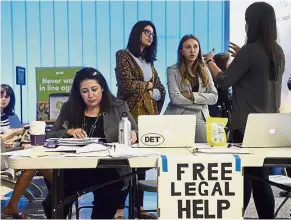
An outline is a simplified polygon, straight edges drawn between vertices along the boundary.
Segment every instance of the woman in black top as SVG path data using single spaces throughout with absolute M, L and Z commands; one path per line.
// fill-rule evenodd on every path
M 97 137 L 106 138 L 106 142 L 118 142 L 118 126 L 124 112 L 127 113 L 132 129 L 131 133 L 132 143 L 137 142 L 137 126 L 125 102 L 117 99 L 110 93 L 107 83 L 105 79 L 100 72 L 93 68 L 82 68 L 76 75 L 74 79 L 70 95 L 68 102 L 63 105 L 60 114 L 53 127 L 47 135 L 47 138 L 75 137 L 76 138 Z M 64 196 L 70 196 L 78 191 L 94 185 L 101 184 L 118 178 L 122 175 L 129 173 L 131 171 L 129 167 L 128 168 L 114 169 L 68 169 L 64 170 Z M 120 203 L 120 199 L 124 197 L 123 189 L 128 180 L 124 180 L 107 186 L 94 192 L 94 205 L 91 217 L 94 219 L 112 219 Z M 51 217 L 51 193 L 43 203 L 45 212 L 48 218 Z M 65 206 L 65 217 L 68 213 L 68 206 Z
M 282 49 L 277 42 L 277 33 L 275 12 L 272 6 L 264 2 L 256 2 L 248 7 L 245 14 L 247 39 L 245 44 L 240 50 L 238 46 L 233 46 L 235 58 L 225 72 L 222 72 L 213 61 L 213 51 L 206 55 L 206 62 L 218 86 L 223 89 L 232 86 L 233 90 L 232 107 L 231 134 L 238 130 L 242 133 L 240 143 L 245 129 L 247 118 L 250 113 L 278 113 L 280 105 L 282 77 L 285 67 L 285 57 Z M 244 201 L 244 209 L 248 204 L 252 189 L 253 195 L 259 218 L 274 218 L 274 198 L 270 185 L 265 183 L 245 178 Z M 252 167 L 244 170 L 245 175 L 251 175 L 268 179 L 268 170 L 264 168 L 256 168 Z

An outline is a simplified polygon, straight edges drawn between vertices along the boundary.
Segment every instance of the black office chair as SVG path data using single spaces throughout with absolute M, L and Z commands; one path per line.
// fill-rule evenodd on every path
M 291 187 L 291 177 L 289 177 L 287 176 L 287 172 L 285 168 L 284 167 L 282 175 L 271 175 L 269 176 L 269 180 L 276 183 L 283 184 L 286 186 L 287 186 Z M 282 201 L 278 207 L 275 212 L 275 218 L 277 217 L 280 210 L 281 210 L 288 200 L 289 199 L 291 199 L 291 191 L 281 191 L 284 192 L 285 199 Z

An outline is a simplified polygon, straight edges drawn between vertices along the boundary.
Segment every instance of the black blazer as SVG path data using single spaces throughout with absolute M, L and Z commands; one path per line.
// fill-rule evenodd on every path
M 104 134 L 108 142 L 118 142 L 118 131 L 119 123 L 122 117 L 122 113 L 125 112 L 127 113 L 129 121 L 131 122 L 131 126 L 132 130 L 137 132 L 137 125 L 134 119 L 130 113 L 127 105 L 125 102 L 118 99 L 113 100 L 113 106 L 111 110 L 103 112 L 103 124 Z M 68 137 L 70 136 L 66 133 L 67 129 L 71 129 L 68 126 L 68 122 L 64 120 L 64 116 L 66 113 L 63 106 L 57 119 L 50 131 L 47 133 L 46 137 L 49 138 L 56 138 Z
M 134 119 L 130 113 L 127 105 L 125 102 L 118 99 L 113 100 L 113 106 L 111 110 L 107 112 L 103 112 L 103 123 L 104 133 L 107 141 L 110 142 L 118 142 L 118 135 L 119 123 L 122 117 L 122 113 L 126 112 L 128 116 L 128 118 L 131 123 L 131 130 L 135 131 L 138 135 L 137 130 L 137 125 Z M 64 120 L 64 116 L 66 113 L 63 106 L 59 115 L 51 130 L 47 133 L 46 137 L 49 138 L 56 138 L 69 137 L 66 132 L 70 128 L 66 125 L 70 124 L 68 122 Z M 129 167 L 125 167 L 123 168 L 117 168 L 117 170 L 120 176 L 126 175 L 127 174 L 131 172 L 131 168 Z M 125 179 L 124 178 L 125 187 L 127 187 L 130 179 L 129 178 Z

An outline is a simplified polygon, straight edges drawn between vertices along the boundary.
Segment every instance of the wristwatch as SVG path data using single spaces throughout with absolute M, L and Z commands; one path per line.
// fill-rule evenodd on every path
M 213 61 L 213 59 L 208 59 L 206 62 L 207 66 L 209 63 L 209 62 Z

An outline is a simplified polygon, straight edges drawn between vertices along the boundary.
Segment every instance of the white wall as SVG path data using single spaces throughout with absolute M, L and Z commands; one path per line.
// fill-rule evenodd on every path
M 287 82 L 289 77 L 291 73 L 291 0 L 274 0 L 270 1 L 265 1 L 271 4 L 274 8 L 276 13 L 277 18 L 277 22 L 278 32 L 279 36 L 278 41 L 284 50 L 286 62 L 286 69 L 283 78 L 282 87 L 281 108 L 281 112 L 291 112 L 291 93 L 287 87 Z M 251 0 L 231 0 L 230 7 L 230 41 L 236 43 L 241 46 L 244 44 L 246 36 L 245 31 L 245 11 L 249 5 L 257 1 Z

